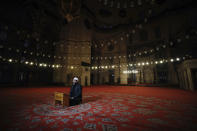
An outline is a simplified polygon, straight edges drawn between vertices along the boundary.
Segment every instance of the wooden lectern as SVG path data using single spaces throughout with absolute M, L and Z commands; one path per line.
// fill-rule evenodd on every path
M 65 106 L 69 106 L 69 95 L 62 92 L 55 92 L 54 96 L 55 100 L 54 98 L 55 102 L 55 106 L 58 102 L 59 103 L 64 107 Z

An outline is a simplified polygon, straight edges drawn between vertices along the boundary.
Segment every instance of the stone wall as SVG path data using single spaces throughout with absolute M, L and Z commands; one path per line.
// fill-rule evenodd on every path
M 179 83 L 181 88 L 184 89 L 188 90 L 192 90 L 192 91 L 196 89 L 197 87 L 196 87 L 197 85 L 195 84 L 196 82 L 196 72 L 194 72 L 192 71 L 197 69 L 197 59 L 192 59 L 194 60 L 188 60 L 183 62 L 178 68 L 178 74 L 180 83 Z
M 56 59 L 55 63 L 59 63 L 63 65 L 63 67 L 58 69 L 54 71 L 54 82 L 59 83 L 63 83 L 68 86 L 72 84 L 72 80 L 74 76 L 80 77 L 79 78 L 80 82 L 83 86 L 87 85 L 86 86 L 90 85 L 90 68 L 91 67 L 82 65 L 82 62 L 89 64 L 91 64 L 91 42 L 90 44 L 91 38 L 91 32 L 85 28 L 84 24 L 83 23 L 83 18 L 78 19 L 74 20 L 63 28 L 62 27 L 61 38 L 62 42 L 60 42 L 56 48 L 56 55 L 59 56 L 65 57 L 64 61 Z

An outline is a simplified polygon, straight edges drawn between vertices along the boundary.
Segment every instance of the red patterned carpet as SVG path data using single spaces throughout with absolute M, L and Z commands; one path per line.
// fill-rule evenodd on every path
M 19 131 L 54 131 L 88 131 L 92 130 L 101 131 L 170 131 L 168 130 L 177 131 L 197 131 L 197 92 L 193 92 L 176 89 L 154 87 L 112 86 L 95 86 L 93 87 L 89 87 L 83 88 L 83 104 L 71 107 L 54 106 L 54 92 L 59 91 L 68 93 L 70 89 L 68 88 L 51 87 L 33 88 L 6 88 L 0 89 L 0 101 L 1 107 L 0 130 Z

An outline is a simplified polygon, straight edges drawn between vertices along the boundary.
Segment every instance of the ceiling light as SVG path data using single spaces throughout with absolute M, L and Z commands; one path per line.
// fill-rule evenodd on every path
M 11 62 L 14 60 L 10 59 L 7 61 Z

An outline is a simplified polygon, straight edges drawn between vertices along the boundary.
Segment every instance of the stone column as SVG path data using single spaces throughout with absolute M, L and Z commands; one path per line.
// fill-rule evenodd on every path
M 121 67 L 120 70 L 120 84 L 128 84 L 128 78 L 127 80 L 128 77 L 126 73 L 124 73 L 122 72 L 127 70 L 127 67 Z
M 189 89 L 189 85 L 188 80 L 187 70 L 184 70 L 184 75 L 185 85 L 185 89 Z
M 169 63 L 168 66 L 168 78 L 169 84 L 173 84 L 174 85 L 178 84 L 177 72 L 176 74 L 175 69 L 173 63 Z
M 193 92 L 194 88 L 194 83 L 193 83 L 191 69 L 189 68 L 187 68 L 187 74 L 188 82 L 188 86 L 189 90 L 192 90 Z

